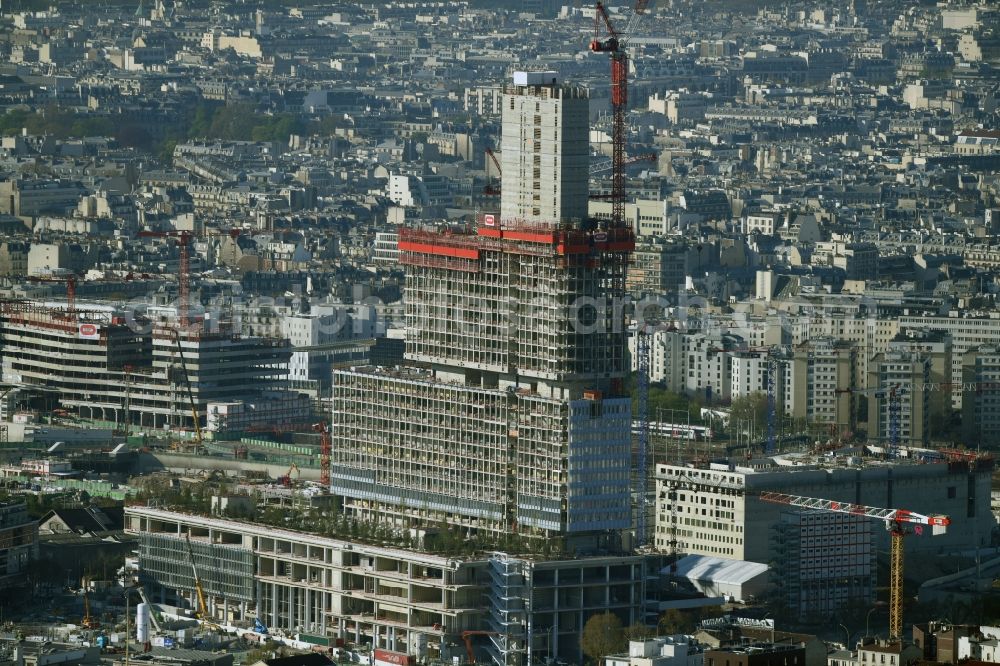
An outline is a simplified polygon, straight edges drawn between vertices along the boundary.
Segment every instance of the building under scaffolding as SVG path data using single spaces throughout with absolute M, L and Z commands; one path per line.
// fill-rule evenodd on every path
M 533 163 L 553 172 L 560 194 L 507 186 L 506 172 L 501 204 L 504 215 L 482 215 L 475 229 L 399 229 L 400 263 L 406 267 L 406 360 L 414 369 L 392 370 L 368 367 L 334 373 L 332 491 L 343 496 L 347 513 L 392 522 L 395 527 L 411 529 L 444 522 L 471 532 L 515 532 L 528 537 L 568 536 L 577 548 L 610 547 L 608 539 L 629 528 L 630 402 L 621 383 L 626 372 L 624 315 L 616 305 L 624 297 L 627 260 L 635 245 L 629 228 L 605 228 L 573 216 L 581 208 L 574 197 L 586 192 L 587 169 L 576 169 L 578 148 L 587 144 L 584 91 L 550 83 L 510 86 L 505 92 L 505 108 L 521 109 L 504 116 L 504 139 L 519 156 L 511 168 L 530 169 Z M 541 220 L 534 200 L 543 195 L 552 221 Z M 539 135 L 537 140 L 523 141 L 524 132 Z
M 152 600 L 174 602 L 193 609 L 198 606 L 185 538 L 188 534 L 211 616 L 217 621 L 251 623 L 255 617 L 273 632 L 303 633 L 436 659 L 465 658 L 463 631 L 485 632 L 473 645 L 482 662 L 511 666 L 560 659 L 575 664 L 582 659 L 579 637 L 590 615 L 611 611 L 626 626 L 656 618 L 646 612 L 647 586 L 663 563 L 656 555 L 629 555 L 563 559 L 513 558 L 497 552 L 464 557 L 449 557 L 337 539 L 254 524 L 137 506 L 126 507 L 126 531 L 139 537 L 140 578 Z
M 22 301 L 8 301 L 0 304 L 0 349 L 3 355 L 3 381 L 14 385 L 43 386 L 57 390 L 59 406 L 84 418 L 150 428 L 193 428 L 193 413 L 186 389 L 186 374 L 201 426 L 205 426 L 210 404 L 250 400 L 282 387 L 291 353 L 287 341 L 261 338 L 246 338 L 226 332 L 181 331 L 169 327 L 139 322 L 112 307 L 85 305 L 69 309 L 60 305 Z

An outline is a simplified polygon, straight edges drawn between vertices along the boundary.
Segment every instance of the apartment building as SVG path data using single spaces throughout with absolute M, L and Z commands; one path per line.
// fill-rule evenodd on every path
M 784 666 L 806 666 L 806 650 L 804 646 L 793 644 L 769 644 L 763 643 L 740 646 L 733 646 L 721 647 L 705 651 L 703 657 L 705 666 L 776 666 L 780 664 Z
M 704 647 L 684 634 L 661 636 L 645 640 L 630 640 L 627 653 L 612 655 L 605 657 L 603 666 L 702 666 Z
M 892 446 L 926 446 L 930 439 L 931 393 L 928 389 L 931 382 L 931 360 L 928 354 L 912 351 L 890 351 L 875 356 L 870 362 L 867 399 L 868 439 Z
M 280 337 L 287 339 L 291 346 L 291 356 L 289 361 L 287 378 L 295 388 L 316 390 L 330 387 L 332 367 L 344 367 L 353 363 L 366 362 L 366 341 L 384 331 L 378 330 L 377 319 L 367 306 L 329 303 L 312 304 L 308 313 L 284 313 L 280 315 Z
M 470 112 L 479 117 L 496 116 L 502 116 L 502 100 L 503 90 L 498 86 L 478 86 L 473 88 L 466 88 L 463 97 L 463 107 L 465 111 Z
M 783 384 L 786 388 L 784 394 L 784 412 L 794 418 L 804 422 L 828 427 L 831 433 L 853 431 L 856 423 L 856 403 L 854 373 L 857 351 L 854 346 L 841 340 L 829 338 L 820 338 L 794 347 L 790 362 L 786 363 Z
M 649 377 L 652 381 L 662 383 L 667 390 L 703 396 L 707 399 L 726 400 L 768 390 L 769 354 L 768 335 L 762 331 L 740 330 L 750 334 L 751 342 L 737 335 L 725 334 L 719 329 L 703 332 L 690 332 L 667 327 L 654 330 L 651 334 Z M 776 396 L 784 396 L 787 371 L 783 368 L 788 364 L 780 358 L 776 367 Z M 629 340 L 633 371 L 636 367 L 634 334 Z M 789 396 L 788 401 L 794 400 L 796 396 Z M 780 348 L 775 348 L 781 354 L 785 354 Z
M 372 261 L 378 264 L 393 265 L 398 263 L 399 256 L 398 239 L 398 234 L 395 232 L 377 232 L 374 243 L 372 253 Z
M 654 198 L 644 198 L 640 196 L 633 202 L 626 202 L 623 213 L 624 219 L 635 231 L 637 238 L 645 238 L 666 236 L 671 229 L 671 217 L 670 201 L 666 199 Z M 593 199 L 588 202 L 589 215 L 595 219 L 610 220 L 612 216 L 613 207 L 611 202 Z
M 79 182 L 62 179 L 51 179 L 12 178 L 0 182 L 0 213 L 6 213 L 16 216 L 34 216 L 45 212 L 58 213 L 68 212 L 76 207 L 81 197 L 87 194 L 87 189 Z
M 770 236 L 775 234 L 783 223 L 785 218 L 783 214 L 779 212 L 762 211 L 747 215 L 743 223 L 743 227 L 744 233 L 748 235 L 756 232 L 765 235 Z
M 880 317 L 877 313 L 862 308 L 858 302 L 836 304 L 831 308 L 824 306 L 814 308 L 808 315 L 791 317 L 789 321 L 794 328 L 793 338 L 796 343 L 806 342 L 818 338 L 834 338 L 855 346 L 859 351 L 854 358 L 854 386 L 865 388 L 868 377 L 868 361 L 874 355 L 888 350 L 890 342 L 900 333 L 901 325 L 898 317 Z
M 556 657 L 574 663 L 581 659 L 579 637 L 588 618 L 595 613 L 612 612 L 627 626 L 644 618 L 647 582 L 662 565 L 660 556 L 623 555 L 553 560 L 509 557 L 499 552 L 467 557 L 449 557 L 342 540 L 237 521 L 205 517 L 147 507 L 126 507 L 126 531 L 139 539 L 140 578 L 152 600 L 196 607 L 194 583 L 185 540 L 189 537 L 211 617 L 224 623 L 252 622 L 255 617 L 273 631 L 301 632 L 434 659 L 466 658 L 462 631 L 490 631 L 476 644 L 476 652 L 498 664 L 525 664 Z
M 940 331 L 917 331 L 909 329 L 894 338 L 889 344 L 889 352 L 905 352 L 921 354 L 927 357 L 930 365 L 929 372 L 929 383 L 937 388 L 926 390 L 928 401 L 930 438 L 932 438 L 940 432 L 939 428 L 951 414 L 952 404 L 951 399 L 954 388 L 945 385 L 950 379 L 953 356 L 951 335 Z
M 768 353 L 762 352 L 747 351 L 734 353 L 730 358 L 731 386 L 731 394 L 736 397 L 745 396 L 755 393 L 768 392 L 771 363 Z M 779 366 L 775 362 L 775 395 L 783 395 L 783 390 L 779 384 L 784 374 L 779 371 Z
M 0 276 L 22 276 L 28 274 L 28 259 L 30 244 L 22 241 L 15 241 L 11 240 L 0 243 Z
M 829 266 L 841 269 L 848 280 L 874 280 L 878 274 L 878 249 L 874 243 L 858 243 L 835 239 L 834 240 L 817 242 L 811 260 L 813 266 Z
M 962 419 L 963 437 L 967 445 L 990 446 L 1000 441 L 1000 349 L 995 345 L 985 345 L 966 352 L 962 357 L 962 390 L 960 394 L 962 403 Z
M 684 390 L 689 393 L 702 394 L 709 398 L 725 400 L 731 399 L 732 378 L 729 350 L 742 345 L 742 341 L 734 336 L 723 335 L 716 331 L 705 334 L 698 334 L 685 338 L 686 345 L 684 351 L 687 361 L 684 382 Z
M 984 345 L 994 345 L 1000 338 L 1000 313 L 981 313 L 952 311 L 946 316 L 911 314 L 898 317 L 900 331 L 941 331 L 949 334 L 952 339 L 952 364 L 949 377 L 946 381 L 960 386 L 963 378 L 963 366 L 965 354 Z M 951 390 L 952 406 L 956 409 L 962 409 L 962 392 L 958 390 Z
M 661 238 L 653 238 L 637 245 L 628 269 L 627 288 L 630 294 L 639 295 L 647 294 L 658 296 L 669 294 L 675 294 L 684 287 L 688 270 L 688 249 L 685 244 L 667 242 Z

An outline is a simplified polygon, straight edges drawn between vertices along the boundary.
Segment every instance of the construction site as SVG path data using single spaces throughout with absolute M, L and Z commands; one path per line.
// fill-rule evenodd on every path
M 797 619 L 829 617 L 854 605 L 871 605 L 876 599 L 876 552 L 886 553 L 893 637 L 901 637 L 905 555 L 915 555 L 922 566 L 938 560 L 945 570 L 959 553 L 974 554 L 991 546 L 995 518 L 990 508 L 994 458 L 972 452 L 905 448 L 904 455 L 888 459 L 863 447 L 846 447 L 830 452 L 808 452 L 656 465 L 656 544 L 658 549 L 676 556 L 695 555 L 762 563 L 773 567 L 776 589 Z M 924 569 L 914 579 L 923 581 Z
M 342 497 L 347 515 L 386 522 L 396 529 L 422 530 L 440 524 L 455 526 L 470 535 L 515 533 L 527 538 L 565 537 L 571 549 L 623 549 L 617 535 L 630 527 L 630 401 L 622 384 L 627 370 L 624 318 L 608 303 L 624 296 L 626 268 L 635 238 L 628 226 L 585 219 L 587 171 L 568 168 L 587 144 L 587 92 L 560 83 L 555 73 L 519 72 L 503 93 L 513 113 L 504 114 L 501 213 L 480 215 L 474 227 L 400 228 L 400 263 L 407 268 L 405 368 L 358 367 L 334 372 L 331 491 Z
M 307 636 L 410 655 L 424 662 L 459 660 L 473 664 L 485 657 L 496 663 L 519 663 L 530 657 L 533 662 L 557 655 L 567 659 L 579 659 L 579 633 L 591 613 L 608 610 L 630 624 L 644 618 L 647 581 L 658 565 L 657 559 L 634 555 L 549 560 L 511 557 L 501 553 L 483 553 L 470 557 L 452 557 L 340 539 L 253 524 L 144 507 L 128 507 L 126 529 L 140 539 L 141 582 L 158 591 L 149 596 L 158 605 L 199 609 L 216 625 L 243 632 L 254 626 L 281 635 Z
M 248 406 L 239 412 L 244 428 L 253 425 L 248 413 L 255 402 L 260 404 L 257 423 L 272 423 L 278 407 L 286 409 L 292 421 L 309 421 L 309 400 L 296 420 L 296 404 L 272 404 L 280 394 L 291 351 L 286 341 L 263 338 L 245 338 L 230 331 L 190 332 L 156 322 L 138 323 L 113 307 L 82 306 L 70 308 L 56 304 L 5 301 L 0 308 L 0 342 L 4 350 L 3 380 L 9 390 L 6 405 L 16 411 L 31 412 L 37 408 L 70 412 L 90 422 L 112 424 L 121 431 L 185 431 L 194 436 L 209 425 L 208 415 L 229 409 L 237 415 L 233 402 Z M 213 431 L 222 432 L 231 429 L 224 419 L 212 419 Z M 38 402 L 32 388 L 38 387 L 45 391 Z

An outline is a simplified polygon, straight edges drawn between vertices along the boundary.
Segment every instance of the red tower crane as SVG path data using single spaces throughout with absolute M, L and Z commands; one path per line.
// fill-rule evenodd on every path
M 949 516 L 939 515 L 925 515 L 903 509 L 888 509 L 818 498 L 806 497 L 774 492 L 760 492 L 759 497 L 762 501 L 799 507 L 805 509 L 847 514 L 879 520 L 883 520 L 891 536 L 890 567 L 890 638 L 902 639 L 903 548 L 903 537 L 912 533 L 920 534 L 925 526 L 931 526 L 933 535 L 943 534 L 951 522 Z
M 485 152 L 495 167 L 497 172 L 498 176 L 502 177 L 502 168 L 493 150 L 486 147 Z M 501 190 L 499 185 L 494 185 L 491 183 L 484 188 L 484 194 L 492 196 L 500 196 Z
M 145 231 L 139 232 L 138 237 L 176 238 L 180 249 L 178 280 L 178 323 L 180 328 L 187 329 L 189 325 L 189 299 L 190 269 L 189 246 L 194 235 L 191 231 L 183 231 Z
M 27 279 L 31 282 L 65 282 L 67 309 L 67 314 L 72 318 L 75 313 L 75 302 L 77 279 L 76 275 L 69 275 L 64 278 L 56 276 L 29 276 Z
M 71 317 L 74 315 L 75 311 L 76 281 L 76 277 L 70 274 L 66 279 L 67 310 Z
M 320 433 L 321 438 L 320 461 L 320 481 L 324 488 L 328 491 L 330 483 L 331 459 L 332 449 L 330 433 L 328 425 L 326 421 L 322 421 L 313 425 L 313 430 Z
M 644 13 L 649 0 L 636 0 L 631 18 L 625 31 L 618 31 L 612 23 L 608 12 L 603 3 L 598 0 L 595 9 L 595 35 L 590 44 L 590 51 L 597 53 L 606 53 L 610 56 L 611 66 L 611 86 L 610 93 L 613 116 L 612 123 L 612 226 L 618 228 L 624 224 L 625 185 L 624 180 L 626 130 L 625 123 L 628 101 L 628 80 L 629 58 L 627 52 L 628 40 L 636 25 L 638 18 Z M 608 36 L 601 38 L 601 28 L 603 25 Z

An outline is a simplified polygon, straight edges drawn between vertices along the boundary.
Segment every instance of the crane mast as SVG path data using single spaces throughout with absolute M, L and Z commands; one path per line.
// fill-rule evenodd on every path
M 832 500 L 794 495 L 775 492 L 761 492 L 758 496 L 760 500 L 771 503 L 793 506 L 805 509 L 839 513 L 884 521 L 891 538 L 890 563 L 890 639 L 902 639 L 902 609 L 904 564 L 903 539 L 908 534 L 921 534 L 925 525 L 931 527 L 933 535 L 943 534 L 951 522 L 949 516 L 939 515 L 926 515 L 903 509 L 889 509 Z
M 487 147 L 484 152 L 493 164 L 499 177 L 502 177 L 502 168 L 493 150 Z M 488 183 L 484 189 L 484 194 L 492 196 L 497 196 L 501 194 L 501 186 Z
M 628 44 L 628 37 L 634 29 L 638 19 L 644 12 L 649 0 L 636 0 L 627 30 L 622 32 L 616 29 L 603 2 L 598 1 L 595 7 L 595 28 L 594 37 L 590 44 L 590 51 L 597 53 L 608 53 L 611 63 L 610 86 L 610 95 L 612 111 L 612 228 L 621 228 L 624 224 L 625 184 L 624 179 L 626 130 L 625 121 L 628 103 L 628 81 L 629 57 L 626 48 Z M 602 24 L 607 35 L 602 37 L 601 32 Z
M 595 7 L 594 36 L 590 44 L 590 50 L 595 53 L 605 53 L 609 55 L 611 65 L 610 84 L 610 95 L 612 111 L 612 190 L 611 194 L 612 212 L 610 227 L 616 229 L 624 227 L 625 182 L 624 175 L 625 166 L 626 118 L 628 103 L 628 80 L 629 58 L 627 52 L 628 36 L 633 33 L 639 18 L 644 12 L 649 0 L 636 0 L 626 30 L 622 33 L 615 27 L 603 2 L 598 0 Z M 649 438 L 648 396 L 650 343 L 647 330 L 641 325 L 636 331 L 637 378 L 637 411 L 639 426 L 637 461 L 638 511 L 636 526 L 636 540 L 638 548 L 646 545 L 647 519 L 646 513 L 647 491 L 647 461 Z M 607 35 L 602 38 L 602 25 Z
M 330 481 L 332 445 L 329 426 L 325 420 L 313 425 L 313 430 L 319 433 L 321 438 L 320 461 L 320 481 L 325 491 L 329 491 Z
M 185 533 L 185 537 L 189 558 L 192 569 L 199 608 L 198 612 L 202 620 L 209 621 L 209 615 L 202 584 L 196 565 L 192 546 L 189 533 Z
M 192 232 L 185 230 L 181 231 L 140 231 L 138 237 L 169 238 L 176 238 L 179 248 L 178 295 L 177 316 L 179 329 L 188 330 L 190 323 L 190 260 L 189 245 L 195 236 Z M 234 238 L 239 234 L 239 230 L 233 229 L 229 234 Z

